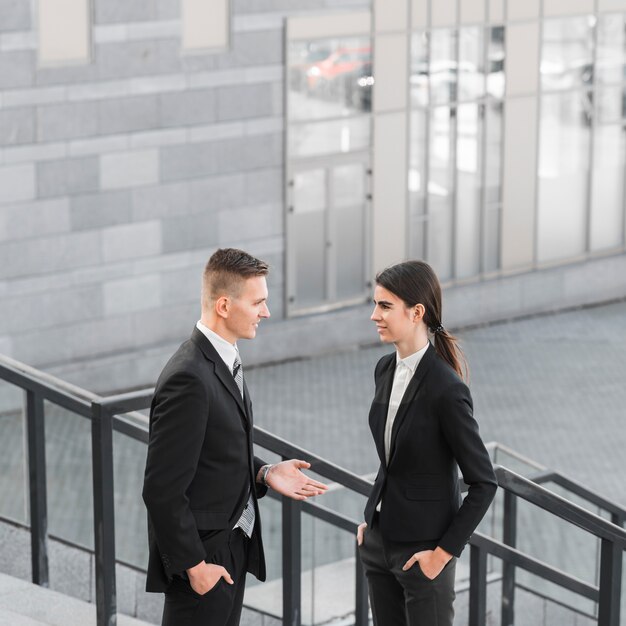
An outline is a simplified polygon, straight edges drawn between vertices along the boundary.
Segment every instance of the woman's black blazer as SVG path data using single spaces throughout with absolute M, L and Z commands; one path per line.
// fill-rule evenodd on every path
M 423 546 L 438 546 L 458 557 L 486 512 L 496 492 L 497 484 L 491 461 L 479 433 L 478 425 L 473 416 L 472 401 L 468 387 L 430 344 L 408 386 L 397 412 L 392 431 L 390 458 L 387 465 L 384 448 L 384 432 L 396 363 L 396 353 L 381 357 L 375 369 L 376 390 L 369 417 L 369 423 L 381 463 L 372 492 L 365 508 L 365 521 L 372 526 L 376 506 L 382 497 L 382 506 L 378 522 L 383 538 L 390 541 L 409 542 Z M 459 485 L 457 464 L 469 489 L 466 497 L 462 501 Z

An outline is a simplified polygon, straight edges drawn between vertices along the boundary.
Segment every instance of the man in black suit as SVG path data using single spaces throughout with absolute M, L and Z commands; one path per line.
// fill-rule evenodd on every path
M 163 369 L 156 386 L 150 414 L 150 432 L 143 495 L 147 509 L 150 552 L 146 590 L 166 593 L 162 626 L 237 626 L 241 615 L 246 571 L 265 580 L 265 565 L 257 500 L 270 487 L 281 494 L 300 500 L 323 493 L 326 486 L 307 477 L 301 470 L 310 466 L 305 461 L 291 460 L 269 466 L 253 455 L 252 408 L 236 343 L 240 339 L 254 339 L 259 322 L 270 315 L 267 305 L 267 264 L 240 250 L 222 249 L 214 253 L 207 263 L 203 276 L 202 315 L 189 340 L 182 344 Z
M 441 289 L 432 268 L 422 261 L 409 261 L 386 269 L 377 276 L 372 319 L 383 342 L 394 344 L 396 351 L 380 359 L 375 369 L 376 389 L 369 416 L 369 423 L 380 460 L 380 467 L 365 510 L 365 522 L 359 526 L 357 538 L 360 554 L 368 580 L 370 599 L 375 626 L 453 626 L 455 562 L 488 508 L 495 494 L 497 484 L 492 465 L 473 416 L 470 392 L 463 380 L 462 356 L 455 339 L 441 326 Z M 457 464 L 469 489 L 465 501 L 461 500 Z M 429 341 L 429 329 L 435 344 Z

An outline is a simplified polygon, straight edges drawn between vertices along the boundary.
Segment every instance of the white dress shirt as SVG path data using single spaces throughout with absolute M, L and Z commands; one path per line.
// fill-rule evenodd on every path
M 384 433 L 384 445 L 386 462 L 389 463 L 392 430 L 399 406 L 410 382 L 418 366 L 421 359 L 428 348 L 429 341 L 423 348 L 416 352 L 402 359 L 396 351 L 396 366 L 389 403 L 386 423 Z M 382 499 L 376 508 L 380 513 L 382 501 Z
M 199 320 L 196 325 L 197 329 L 203 333 L 211 343 L 222 359 L 231 373 L 233 372 L 236 356 L 240 355 L 236 344 L 232 344 L 206 326 Z

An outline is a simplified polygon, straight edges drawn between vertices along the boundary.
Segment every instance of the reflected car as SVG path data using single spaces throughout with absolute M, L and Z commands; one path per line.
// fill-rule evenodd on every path
M 372 91 L 375 82 L 372 68 L 372 64 L 370 61 L 355 71 L 347 73 L 344 77 L 345 82 L 344 91 L 344 102 L 347 107 L 351 108 L 355 108 L 365 112 L 371 111 Z
M 365 65 L 371 62 L 371 48 L 342 48 L 337 50 L 325 59 L 313 65 L 306 72 L 308 88 L 310 92 L 325 95 L 336 95 L 344 84 L 343 79 L 346 74 L 357 71 Z
M 289 68 L 289 86 L 292 91 L 305 91 L 307 88 L 307 73 L 312 67 L 328 58 L 331 54 L 332 50 L 325 46 L 321 46 L 310 44 L 295 62 L 290 61 Z

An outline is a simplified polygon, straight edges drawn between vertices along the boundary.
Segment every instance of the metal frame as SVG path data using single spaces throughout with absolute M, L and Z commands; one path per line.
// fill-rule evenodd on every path
M 287 169 L 286 216 L 285 230 L 287 239 L 286 254 L 288 273 L 286 284 L 286 310 L 290 318 L 314 313 L 327 312 L 367 302 L 370 295 L 366 269 L 369 267 L 370 254 L 372 213 L 371 200 L 371 151 L 356 151 L 344 154 L 335 154 L 291 161 Z M 295 238 L 293 230 L 294 209 L 293 192 L 294 177 L 301 172 L 323 170 L 325 178 L 324 236 L 327 244 L 324 253 L 324 287 L 326 303 L 300 307 L 297 302 L 292 301 L 296 291 L 295 276 Z M 363 226 L 362 238 L 363 246 L 362 266 L 363 270 L 363 293 L 346 298 L 337 298 L 337 274 L 336 252 L 337 247 L 336 228 L 336 211 L 333 199 L 334 191 L 333 172 L 335 168 L 348 165 L 362 166 L 364 171 Z
M 626 532 L 622 527 L 626 518 L 626 510 L 558 473 L 536 467 L 537 473 L 532 481 L 496 464 L 495 469 L 498 483 L 505 493 L 503 543 L 476 532 L 470 540 L 470 626 L 486 626 L 487 556 L 491 555 L 503 561 L 502 624 L 513 624 L 514 608 L 515 568 L 520 568 L 597 603 L 600 626 L 619 626 L 623 552 L 626 548 Z M 29 463 L 29 487 L 31 507 L 31 555 L 33 563 L 33 582 L 45 586 L 48 582 L 48 562 L 44 437 L 44 399 L 59 405 L 92 421 L 92 463 L 93 467 L 97 626 L 117 626 L 116 597 L 113 462 L 113 430 L 143 442 L 148 441 L 148 428 L 145 416 L 128 412 L 148 406 L 154 392 L 150 389 L 103 398 L 69 386 L 0 355 L 0 379 L 22 388 L 25 392 Z M 516 549 L 517 519 L 516 501 L 519 497 L 600 539 L 601 543 L 599 586 L 591 585 Z M 318 504 L 289 500 L 271 492 L 269 496 L 282 500 L 283 538 L 283 625 L 301 626 L 301 522 L 305 513 L 352 534 L 356 531 L 358 522 Z M 299 458 L 309 461 L 314 472 L 358 494 L 367 496 L 371 489 L 371 482 L 260 428 L 254 427 L 254 443 L 284 458 Z M 360 559 L 356 558 L 355 626 L 368 626 L 367 587 Z M 551 481 L 611 514 L 611 522 L 592 513 L 540 485 Z
M 289 120 L 289 89 L 285 89 L 283 104 L 285 128 L 283 145 L 284 153 L 284 185 L 285 211 L 284 216 L 285 250 L 284 254 L 285 268 L 284 308 L 286 317 L 293 318 L 316 313 L 323 313 L 367 302 L 369 298 L 369 284 L 367 280 L 371 255 L 371 174 L 373 130 L 373 112 L 346 117 L 334 117 L 321 120 Z M 330 239 L 330 230 L 334 227 L 330 224 L 332 208 L 329 203 L 332 182 L 329 174 L 336 165 L 363 163 L 365 170 L 365 179 L 363 251 L 363 263 L 364 289 L 361 295 L 338 300 L 333 286 L 336 278 L 334 271 L 334 255 L 329 253 L 327 244 L 336 245 Z M 295 241 L 293 233 L 293 181 L 295 173 L 315 169 L 324 169 L 327 177 L 325 191 L 327 203 L 324 219 L 324 226 L 327 243 L 324 260 L 325 265 L 324 280 L 327 301 L 319 304 L 302 307 L 292 300 L 296 294 L 295 275 Z M 370 122 L 370 147 L 343 153 L 333 153 L 303 157 L 293 157 L 289 151 L 289 135 L 292 127 L 311 123 L 317 121 L 343 121 L 360 118 L 368 117 Z M 326 38 L 317 36 L 299 39 L 290 37 L 287 19 L 283 42 L 283 57 L 287 58 L 289 44 L 293 41 L 320 41 Z M 373 31 L 341 35 L 334 34 L 329 38 L 369 36 L 373 47 L 374 41 Z M 285 84 L 289 84 L 289 66 L 286 61 L 284 69 Z

